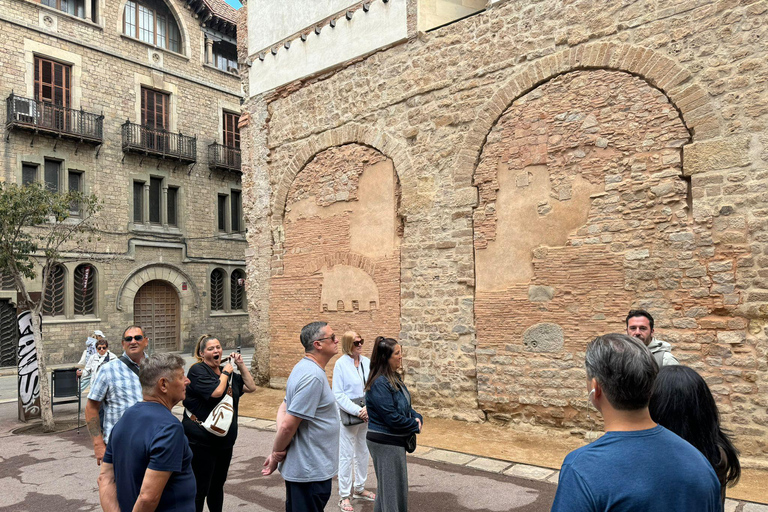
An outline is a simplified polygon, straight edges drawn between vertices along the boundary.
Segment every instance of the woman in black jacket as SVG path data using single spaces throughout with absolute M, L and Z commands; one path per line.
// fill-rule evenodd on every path
M 219 340 L 212 336 L 205 334 L 200 337 L 194 349 L 194 355 L 198 362 L 190 367 L 187 377 L 191 380 L 186 389 L 186 397 L 183 403 L 185 409 L 182 423 L 193 454 L 192 467 L 197 485 L 195 501 L 196 512 L 201 512 L 206 501 L 210 512 L 221 512 L 223 507 L 224 485 L 227 475 L 237 434 L 237 414 L 240 395 L 256 391 L 256 385 L 250 373 L 243 362 L 241 354 L 232 353 L 226 365 L 221 366 L 222 348 Z M 234 416 L 225 436 L 220 437 L 204 429 L 201 424 L 230 390 L 233 401 Z M 233 364 L 237 367 L 240 373 L 233 373 Z
M 408 512 L 408 483 L 406 459 L 406 446 L 410 437 L 421 431 L 423 420 L 422 416 L 412 409 L 410 395 L 399 373 L 402 359 L 401 347 L 396 340 L 379 336 L 375 340 L 372 354 L 369 377 L 366 384 L 365 402 L 368 412 L 369 422 L 366 440 L 373 462 L 378 484 L 374 507 L 374 512 Z
M 727 485 L 733 486 L 738 482 L 741 471 L 738 452 L 726 431 L 721 428 L 718 407 L 706 382 L 694 369 L 684 366 L 662 366 L 655 381 L 649 405 L 649 410 L 653 420 L 687 441 L 699 450 L 710 462 L 721 484 L 721 500 L 724 504 Z

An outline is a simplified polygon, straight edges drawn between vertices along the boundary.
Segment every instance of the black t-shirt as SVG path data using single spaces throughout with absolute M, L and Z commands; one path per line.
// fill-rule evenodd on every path
M 218 403 L 222 400 L 225 395 L 215 398 L 210 396 L 220 384 L 220 376 L 215 373 L 214 369 L 204 363 L 196 363 L 191 366 L 187 376 L 191 382 L 186 389 L 186 397 L 183 402 L 184 408 L 194 414 L 199 421 L 204 421 Z M 212 446 L 223 445 L 234 445 L 237 435 L 237 426 L 239 399 L 243 392 L 244 381 L 241 375 L 233 373 L 230 380 L 231 384 L 234 410 L 234 418 L 226 436 L 222 437 L 217 436 L 207 431 L 201 426 L 189 419 L 185 410 L 183 421 L 184 430 L 190 444 L 208 445 Z

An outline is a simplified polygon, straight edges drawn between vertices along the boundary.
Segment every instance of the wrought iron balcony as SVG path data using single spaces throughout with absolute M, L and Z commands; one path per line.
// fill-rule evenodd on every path
M 104 116 L 51 103 L 22 97 L 12 93 L 7 99 L 7 109 L 6 126 L 8 130 L 15 129 L 23 129 L 96 144 L 101 144 L 103 140 L 103 122 Z
M 153 129 L 127 121 L 122 126 L 122 152 L 131 152 L 178 160 L 185 163 L 193 163 L 197 160 L 196 137 L 185 136 L 180 133 L 173 133 L 160 129 Z
M 241 166 L 241 153 L 240 149 L 216 143 L 213 143 L 208 146 L 208 160 L 210 168 L 240 172 Z

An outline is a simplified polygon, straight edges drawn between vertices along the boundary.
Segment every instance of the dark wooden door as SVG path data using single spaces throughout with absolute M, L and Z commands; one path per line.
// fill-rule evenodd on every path
M 166 282 L 158 280 L 153 280 L 143 285 L 136 294 L 134 301 L 134 324 L 142 327 L 150 340 L 150 349 L 157 352 L 175 351 L 180 349 L 179 338 L 179 300 L 178 295 L 174 288 Z
M 142 120 L 142 125 L 147 129 L 145 140 L 146 148 L 160 151 L 164 151 L 168 149 L 168 136 L 166 132 L 168 128 L 169 119 L 168 110 L 170 101 L 168 94 L 146 88 L 142 88 L 141 108 Z
M 16 366 L 16 356 L 18 348 L 18 327 L 16 313 L 16 309 L 7 299 L 0 301 L 0 367 L 12 366 Z

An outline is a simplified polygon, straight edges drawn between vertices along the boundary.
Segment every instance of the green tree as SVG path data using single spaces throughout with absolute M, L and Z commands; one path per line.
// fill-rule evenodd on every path
M 80 243 L 86 239 L 90 241 L 94 231 L 94 217 L 100 209 L 100 203 L 95 196 L 72 191 L 65 193 L 54 192 L 36 183 L 22 186 L 0 182 L 0 272 L 13 277 L 16 289 L 19 295 L 19 308 L 32 312 L 32 327 L 38 362 L 39 373 L 41 413 L 44 431 L 52 431 L 55 427 L 50 401 L 50 391 L 46 365 L 40 315 L 45 299 L 51 270 L 55 264 L 61 260 L 61 252 L 64 247 Z M 31 299 L 27 281 L 35 279 L 39 270 L 42 276 L 41 296 L 36 300 Z

